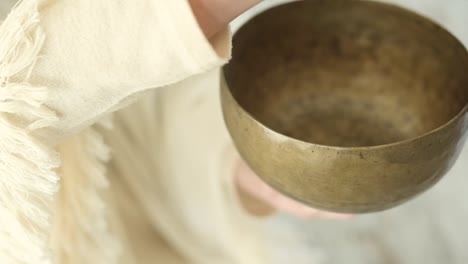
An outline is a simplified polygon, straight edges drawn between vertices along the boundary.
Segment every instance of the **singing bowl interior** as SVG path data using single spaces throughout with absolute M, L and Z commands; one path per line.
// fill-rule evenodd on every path
M 414 14 L 392 6 L 362 1 L 303 1 L 274 8 L 254 18 L 235 35 L 234 42 L 233 59 L 224 71 L 231 93 L 240 105 L 257 120 L 273 130 L 289 137 L 316 144 L 345 147 L 375 146 L 397 142 L 424 134 L 448 122 L 462 110 L 468 101 L 468 69 L 465 49 L 449 34 L 439 26 Z

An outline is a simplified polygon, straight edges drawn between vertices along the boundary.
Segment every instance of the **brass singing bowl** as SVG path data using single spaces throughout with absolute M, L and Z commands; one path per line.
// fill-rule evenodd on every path
M 360 213 L 384 210 L 405 202 L 431 187 L 450 169 L 459 154 L 468 131 L 468 53 L 462 44 L 443 28 L 424 17 L 395 6 L 375 2 L 327 0 L 294 2 L 271 9 L 257 16 L 240 29 L 234 36 L 233 58 L 223 71 L 221 98 L 226 125 L 240 154 L 262 179 L 283 194 L 316 208 L 345 213 Z

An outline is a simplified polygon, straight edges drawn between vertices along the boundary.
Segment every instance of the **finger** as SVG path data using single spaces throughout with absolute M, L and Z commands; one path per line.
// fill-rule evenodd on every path
M 318 217 L 330 219 L 349 219 L 353 217 L 352 215 L 341 214 L 323 211 L 313 208 L 307 206 L 278 192 L 263 181 L 248 167 L 248 165 L 241 161 L 238 167 L 236 180 L 239 186 L 250 194 L 276 210 L 302 218 L 309 218 Z
M 353 219 L 354 217 L 354 215 L 346 214 L 335 213 L 322 211 L 319 211 L 318 216 L 322 218 L 331 219 L 342 220 L 346 220 Z
M 284 196 L 278 193 L 276 193 L 274 197 L 269 199 L 267 197 L 268 201 L 267 202 L 273 207 L 280 211 L 294 215 L 302 218 L 306 218 L 315 216 L 318 214 L 318 210 L 305 206 L 302 204 Z
M 344 220 L 353 218 L 352 215 L 329 212 L 323 211 L 304 205 L 301 203 L 282 195 L 278 193 L 278 196 L 273 200 L 271 200 L 272 206 L 283 212 L 288 213 L 301 218 L 322 218 L 331 219 Z
M 279 211 L 285 212 L 301 218 L 321 217 L 328 218 L 338 218 L 343 219 L 347 217 L 339 214 L 331 213 L 324 212 L 314 208 L 307 206 L 302 203 L 283 195 L 275 190 L 271 187 L 262 181 L 255 175 L 250 175 L 251 179 L 255 179 L 255 185 L 257 185 L 257 191 L 258 198 L 262 200 L 269 205 Z

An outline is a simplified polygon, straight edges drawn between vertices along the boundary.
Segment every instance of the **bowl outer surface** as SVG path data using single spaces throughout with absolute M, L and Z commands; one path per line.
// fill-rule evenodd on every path
M 231 92 L 225 78 L 221 78 L 221 98 L 226 125 L 240 154 L 260 177 L 277 190 L 290 197 L 317 208 L 346 213 L 361 213 L 384 210 L 402 203 L 426 190 L 438 181 L 451 167 L 458 156 L 466 138 L 468 127 L 468 105 L 455 117 L 444 125 L 423 135 L 395 143 L 369 147 L 332 147 L 304 142 L 278 133 L 259 122 L 236 101 Z

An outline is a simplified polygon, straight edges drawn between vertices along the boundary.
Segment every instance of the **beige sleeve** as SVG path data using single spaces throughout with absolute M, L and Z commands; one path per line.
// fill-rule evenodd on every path
M 167 86 L 221 65 L 226 61 L 229 55 L 229 37 L 212 40 L 217 50 L 206 40 L 198 25 L 186 0 L 21 0 L 0 26 L 0 263 L 52 263 L 47 247 L 51 224 L 52 207 L 59 185 L 56 170 L 60 165 L 60 155 L 53 149 L 56 145 L 94 123 L 105 114 L 119 109 L 138 98 L 149 89 Z
M 154 234 L 148 230 L 156 230 L 178 253 L 187 258 L 186 263 L 215 263 L 258 264 L 269 263 L 262 234 L 261 220 L 251 216 L 242 208 L 235 188 L 233 173 L 239 157 L 233 146 L 222 117 L 219 89 L 220 78 L 218 69 L 190 78 L 171 87 L 152 92 L 131 106 L 115 113 L 114 118 L 115 129 L 109 131 L 102 129 L 101 132 L 112 151 L 112 159 L 109 164 L 108 176 L 112 186 L 113 198 L 107 201 L 116 205 L 115 212 L 120 212 L 119 217 L 108 218 L 117 227 L 122 226 L 119 240 L 124 242 L 124 254 L 135 253 L 128 259 L 137 259 L 136 263 L 151 263 L 157 257 L 161 263 L 171 263 L 163 261 L 157 252 L 157 246 L 149 242 L 154 240 Z
M 40 8 L 40 24 L 45 32 L 46 37 L 42 52 L 30 80 L 33 85 L 48 87 L 50 93 L 45 104 L 59 114 L 58 122 L 53 124 L 57 131 L 40 134 L 41 139 L 55 144 L 68 135 L 75 132 L 88 125 L 111 109 L 116 110 L 134 95 L 155 87 L 161 87 L 176 83 L 190 76 L 204 72 L 226 62 L 229 51 L 218 48 L 223 57 L 219 57 L 198 26 L 186 0 L 134 0 L 130 1 L 102 0 L 68 0 L 52 1 L 44 1 Z

